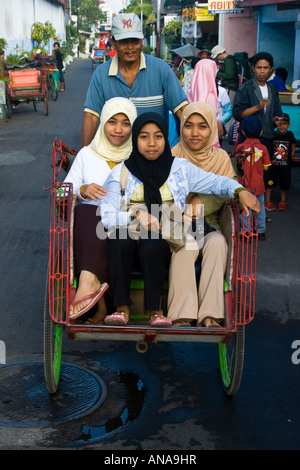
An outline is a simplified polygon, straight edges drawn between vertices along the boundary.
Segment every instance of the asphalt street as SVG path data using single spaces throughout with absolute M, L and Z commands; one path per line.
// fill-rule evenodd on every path
M 1 402 L 0 407 L 0 449 L 100 449 L 108 454 L 113 451 L 155 450 L 159 451 L 240 450 L 277 450 L 300 449 L 300 405 L 299 400 L 300 378 L 300 356 L 295 345 L 300 349 L 300 253 L 299 249 L 300 167 L 294 164 L 292 172 L 292 185 L 288 195 L 288 211 L 271 213 L 272 222 L 267 224 L 267 240 L 259 243 L 255 318 L 246 328 L 246 345 L 244 371 L 240 389 L 235 397 L 227 398 L 219 383 L 217 345 L 205 343 L 161 343 L 150 345 L 147 354 L 138 354 L 134 342 L 90 341 L 74 342 L 65 337 L 63 349 L 63 361 L 100 371 L 107 380 L 113 381 L 112 376 L 121 372 L 135 375 L 143 385 L 143 400 L 138 414 L 110 431 L 97 433 L 97 422 L 90 427 L 85 439 L 78 437 L 76 425 L 82 434 L 84 427 L 93 422 L 82 419 L 62 427 L 55 435 L 56 425 L 53 421 L 51 432 L 43 429 L 38 434 L 29 429 L 17 429 L 13 427 L 1 427 Z M 49 101 L 49 116 L 45 115 L 43 104 L 38 104 L 36 113 L 30 104 L 13 111 L 11 120 L 0 120 L 0 259 L 1 271 L 0 294 L 0 340 L 6 345 L 6 365 L 43 360 L 43 313 L 49 237 L 49 191 L 52 175 L 52 144 L 56 137 L 75 150 L 80 149 L 80 133 L 85 95 L 92 73 L 90 60 L 75 60 L 66 70 L 66 92 L 60 93 L 57 102 Z M 274 191 L 274 203 L 279 201 L 279 192 Z

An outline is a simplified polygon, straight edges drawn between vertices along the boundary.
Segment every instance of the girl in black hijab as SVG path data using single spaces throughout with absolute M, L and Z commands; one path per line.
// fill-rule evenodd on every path
M 149 211 L 137 211 L 137 219 L 144 228 L 143 234 L 148 233 L 148 237 L 142 236 L 139 240 L 135 240 L 127 234 L 127 238 L 121 237 L 119 229 L 117 229 L 114 237 L 109 239 L 110 264 L 110 282 L 114 303 L 117 311 L 105 318 L 105 324 L 112 325 L 126 325 L 129 320 L 129 307 L 132 303 L 129 297 L 130 291 L 130 285 L 134 260 L 138 259 L 144 281 L 144 297 L 145 307 L 150 316 L 150 322 L 151 326 L 167 327 L 171 326 L 170 320 L 163 316 L 161 309 L 161 300 L 164 289 L 165 273 L 169 266 L 170 256 L 170 249 L 168 243 L 159 236 L 151 237 L 151 227 L 158 228 L 159 222 L 150 212 L 153 205 L 161 206 L 162 202 L 160 190 L 168 178 L 174 158 L 171 154 L 171 150 L 168 141 L 168 128 L 163 118 L 155 113 L 146 113 L 139 116 L 134 122 L 132 132 L 132 141 L 133 149 L 131 154 L 124 164 L 130 172 L 143 183 L 144 195 L 144 203 Z M 149 139 L 164 139 L 164 146 L 161 142 L 162 153 L 157 152 L 158 157 L 150 161 L 140 152 L 138 142 L 140 134 L 148 123 L 153 123 L 157 126 L 154 138 L 149 135 Z M 150 148 L 153 144 L 146 144 Z

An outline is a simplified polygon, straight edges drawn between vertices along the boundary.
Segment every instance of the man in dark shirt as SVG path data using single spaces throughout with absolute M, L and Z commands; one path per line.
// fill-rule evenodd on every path
M 55 42 L 54 45 L 52 56 L 55 60 L 56 61 L 57 69 L 58 69 L 60 74 L 60 78 L 61 86 L 60 91 L 64 91 L 65 89 L 64 75 L 63 70 L 64 66 L 63 65 L 63 58 L 62 54 L 60 50 L 60 44 L 57 42 Z

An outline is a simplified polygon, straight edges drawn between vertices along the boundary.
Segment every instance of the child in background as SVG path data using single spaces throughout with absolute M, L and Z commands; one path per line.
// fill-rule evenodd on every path
M 294 157 L 296 148 L 296 140 L 293 132 L 288 130 L 290 126 L 290 119 L 288 114 L 283 113 L 282 116 L 275 119 L 275 125 L 277 128 L 273 140 L 273 147 L 274 151 L 271 162 L 272 164 L 266 175 L 266 195 L 265 208 L 271 212 L 277 209 L 271 201 L 271 193 L 273 188 L 279 185 L 281 194 L 281 200 L 278 206 L 279 210 L 287 210 L 286 195 L 286 191 L 290 189 L 291 175 L 291 169 L 292 157 Z
M 246 137 L 245 141 L 237 146 L 235 152 L 241 155 L 242 166 L 244 174 L 239 181 L 245 187 L 255 194 L 261 205 L 261 210 L 257 217 L 257 224 L 258 240 L 265 240 L 266 220 L 264 198 L 265 189 L 264 178 L 264 171 L 266 171 L 271 164 L 269 154 L 267 148 L 260 142 L 259 137 L 262 132 L 262 126 L 260 120 L 255 116 L 248 116 L 242 120 L 239 131 Z M 244 225 L 244 230 L 251 229 L 248 225 L 248 221 L 245 216 Z

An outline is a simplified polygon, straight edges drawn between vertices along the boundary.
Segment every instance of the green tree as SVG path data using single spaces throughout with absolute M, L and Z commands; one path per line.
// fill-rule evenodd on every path
M 47 20 L 44 24 L 40 22 L 37 22 L 32 25 L 31 32 L 31 36 L 36 43 L 38 48 L 47 47 L 51 38 L 55 40 L 57 40 L 56 33 L 56 31 L 52 24 L 48 21 Z
M 174 43 L 178 42 L 179 44 L 181 37 L 182 23 L 179 21 L 171 20 L 162 30 L 162 34 L 165 38 L 166 43 L 170 48 Z
M 154 19 L 154 15 L 153 6 L 151 0 L 132 0 L 128 6 L 124 10 L 124 12 L 129 13 L 134 13 L 138 16 L 141 17 L 141 13 L 142 11 L 143 25 Z
M 78 19 L 77 22 L 78 30 L 87 31 L 91 31 L 91 26 L 93 25 L 97 26 L 97 25 L 104 17 L 103 13 L 99 7 L 99 3 L 98 0 L 72 0 L 72 4 L 71 7 L 73 15 L 77 15 Z

